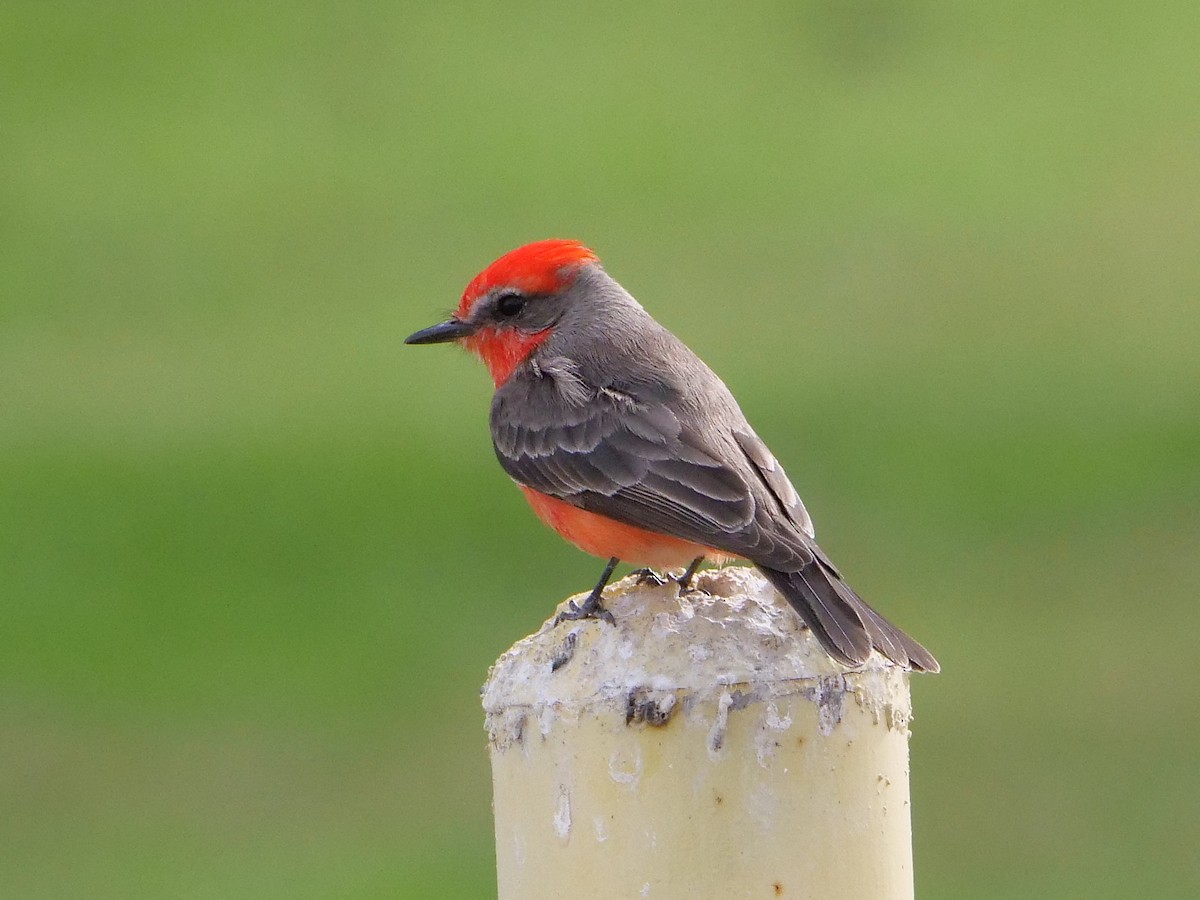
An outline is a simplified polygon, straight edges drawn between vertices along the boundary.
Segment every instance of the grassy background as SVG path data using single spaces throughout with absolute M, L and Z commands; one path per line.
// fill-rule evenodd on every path
M 246 4 L 12 3 L 0 6 L 0 897 L 268 898 L 485 897 L 494 894 L 487 764 L 476 690 L 496 655 L 597 574 L 598 566 L 539 527 L 493 461 L 486 428 L 489 382 L 477 364 L 449 350 L 401 347 L 401 338 L 445 313 L 476 269 L 522 241 L 559 234 L 587 239 L 626 286 L 722 373 L 804 494 L 826 547 L 865 595 L 939 653 L 946 674 L 917 680 L 913 768 L 918 893 L 924 898 L 1196 896 L 1200 891 L 1200 691 L 1193 657 L 1200 585 L 1200 29 L 1194 3 L 1071 5 L 847 2 L 753 3 L 703 12 L 658 2 L 605 10 L 552 4 Z

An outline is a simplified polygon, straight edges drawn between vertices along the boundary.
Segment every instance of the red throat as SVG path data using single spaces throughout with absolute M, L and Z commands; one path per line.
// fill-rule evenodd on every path
M 460 320 L 469 318 L 471 309 L 479 298 L 498 288 L 509 287 L 526 294 L 553 294 L 569 286 L 582 266 L 599 261 L 598 257 L 582 243 L 573 240 L 549 239 L 528 244 L 507 253 L 493 262 L 473 279 L 464 291 L 456 315 Z M 502 385 L 522 361 L 550 336 L 550 329 L 532 333 L 485 327 L 463 341 L 465 347 L 482 358 L 489 370 L 496 385 Z
M 508 330 L 501 332 L 494 328 L 489 327 L 480 330 L 463 341 L 464 346 L 482 359 L 489 370 L 496 387 L 502 385 L 511 375 L 518 365 L 526 359 L 532 351 L 550 336 L 551 329 L 529 334 Z

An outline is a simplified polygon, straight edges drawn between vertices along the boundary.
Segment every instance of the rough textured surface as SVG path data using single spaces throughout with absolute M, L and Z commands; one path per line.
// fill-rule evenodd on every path
M 823 731 L 835 728 L 848 695 L 894 728 L 907 729 L 910 711 L 904 673 L 875 653 L 862 668 L 849 669 L 831 660 L 789 607 L 779 599 L 773 588 L 752 568 L 733 567 L 703 572 L 695 579 L 698 590 L 679 597 L 676 585 L 639 585 L 632 575 L 606 589 L 604 605 L 615 616 L 615 626 L 595 620 L 567 621 L 555 626 L 553 616 L 534 634 L 518 642 L 494 664 L 482 694 L 491 744 L 502 750 L 523 739 L 531 725 L 544 735 L 560 719 L 573 720 L 585 709 L 609 707 L 628 721 L 662 724 L 677 712 L 690 712 L 705 701 L 716 700 L 724 714 L 755 701 L 799 693 L 819 705 Z
M 853 671 L 833 662 L 756 571 L 734 568 L 705 573 L 697 581 L 704 592 L 679 597 L 676 585 L 640 586 L 631 578 L 612 586 L 604 600 L 616 621 L 549 622 L 498 659 L 484 690 L 493 774 L 499 899 L 504 900 L 610 900 L 614 898 L 785 897 L 830 900 L 910 900 L 913 891 L 908 781 L 909 675 L 876 655 Z

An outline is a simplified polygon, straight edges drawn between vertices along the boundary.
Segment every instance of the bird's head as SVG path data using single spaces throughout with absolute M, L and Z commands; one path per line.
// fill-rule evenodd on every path
M 450 319 L 409 336 L 404 343 L 413 344 L 456 342 L 483 358 L 497 386 L 506 381 L 516 367 L 541 343 L 549 337 L 567 302 L 565 295 L 584 266 L 598 264 L 598 257 L 581 243 L 571 240 L 550 239 L 531 243 L 506 253 L 481 271 L 467 286 L 456 311 Z

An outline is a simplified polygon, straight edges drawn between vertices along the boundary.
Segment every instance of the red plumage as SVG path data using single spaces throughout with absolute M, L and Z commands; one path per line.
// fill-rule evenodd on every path
M 504 286 L 513 287 L 531 294 L 543 294 L 556 292 L 569 284 L 580 265 L 598 261 L 598 256 L 579 241 L 560 239 L 547 239 L 522 246 L 499 257 L 475 277 L 465 289 L 457 313 L 459 317 L 465 317 L 476 300 L 494 288 Z
M 529 294 L 551 294 L 566 288 L 571 282 L 581 265 L 599 261 L 594 252 L 577 240 L 547 239 L 522 246 L 500 257 L 478 274 L 465 288 L 457 313 L 459 318 L 467 318 L 473 305 L 495 288 L 513 288 Z M 503 384 L 515 369 L 549 334 L 549 330 L 527 334 L 511 330 L 500 331 L 486 326 L 464 340 L 464 346 L 484 360 L 496 386 Z

